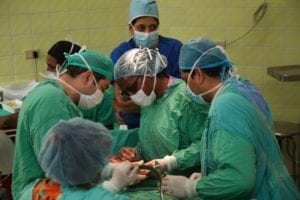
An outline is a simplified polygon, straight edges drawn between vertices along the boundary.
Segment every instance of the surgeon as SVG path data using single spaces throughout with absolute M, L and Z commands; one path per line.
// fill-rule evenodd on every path
M 201 151 L 201 174 L 195 173 L 190 178 L 169 175 L 164 178 L 162 188 L 165 194 L 169 194 L 181 198 L 201 197 L 199 199 L 257 199 L 261 200 L 300 199 L 299 193 L 285 166 L 279 147 L 273 133 L 272 116 L 269 106 L 257 88 L 249 81 L 238 76 L 234 71 L 233 65 L 223 48 L 207 38 L 191 40 L 184 44 L 181 50 L 179 63 L 183 78 L 187 80 L 187 89 L 199 106 L 211 104 L 207 122 L 202 138 Z
M 66 59 L 64 53 L 71 54 L 78 53 L 80 50 L 81 48 L 82 47 L 72 42 L 63 40 L 60 40 L 51 46 L 47 53 L 46 62 L 47 66 L 46 75 L 48 78 L 55 78 L 56 76 L 56 70 L 57 66 L 59 67 L 63 65 Z
M 99 52 L 91 51 L 87 51 L 66 56 L 66 62 L 60 69 L 60 73 L 58 79 L 49 79 L 41 83 L 32 91 L 28 95 L 23 103 L 19 115 L 16 138 L 13 167 L 13 181 L 12 186 L 14 199 L 19 199 L 21 190 L 30 182 L 38 178 L 43 178 L 45 175 L 38 162 L 37 158 L 43 138 L 52 126 L 62 119 L 67 120 L 76 117 L 82 117 L 82 113 L 80 109 L 88 109 L 93 107 L 100 103 L 103 97 L 103 89 L 108 88 L 113 72 L 113 64 L 110 58 Z M 101 87 L 100 88 L 98 82 L 100 82 Z
M 172 38 L 161 36 L 159 33 L 159 13 L 157 4 L 156 0 L 131 0 L 129 8 L 129 12 L 128 27 L 131 37 L 128 41 L 124 42 L 119 45 L 112 51 L 110 57 L 115 64 L 117 61 L 125 52 L 134 48 L 149 48 L 154 49 L 158 48 L 161 54 L 165 56 L 169 64 L 165 70 L 166 74 L 170 75 L 174 77 L 180 77 L 180 73 L 178 65 L 179 52 L 182 44 L 179 40 Z M 140 108 L 129 100 L 125 102 L 120 95 L 120 89 L 115 85 L 115 109 L 119 123 L 126 124 L 129 129 L 135 128 L 139 127 L 140 119 L 140 113 L 139 115 Z
M 92 108 L 88 109 L 82 109 L 83 114 L 84 118 L 89 119 L 96 122 L 100 122 L 108 128 L 112 130 L 115 122 L 116 122 L 115 115 L 113 108 L 114 91 L 112 85 L 110 84 L 108 89 L 104 91 L 103 100 L 96 106 Z M 49 79 L 56 79 L 56 73 L 59 69 L 64 63 L 66 59 L 65 57 L 65 53 L 72 54 L 77 53 L 84 50 L 84 48 L 82 48 L 78 45 L 69 41 L 63 41 L 63 40 L 55 43 L 48 51 L 46 59 L 47 68 L 45 76 Z M 102 86 L 101 82 L 98 82 L 100 88 Z
M 121 160 L 136 161 L 140 159 L 146 161 L 152 167 L 154 160 L 161 166 L 159 171 L 185 175 L 189 175 L 194 168 L 198 169 L 200 164 L 200 156 L 199 147 L 205 120 L 207 115 L 208 105 L 198 106 L 189 96 L 186 90 L 186 84 L 180 79 L 168 75 L 165 71 L 168 63 L 166 57 L 162 55 L 156 50 L 146 48 L 142 49 L 135 48 L 125 53 L 118 61 L 115 65 L 114 72 L 114 78 L 120 88 L 123 98 L 131 99 L 136 104 L 141 106 L 141 127 L 137 129 L 138 143 L 135 148 L 121 148 L 119 156 Z M 120 144 L 117 139 L 116 143 Z
M 135 182 L 144 177 L 137 173 L 139 169 L 127 161 L 115 167 L 113 174 L 113 178 L 109 181 L 103 182 L 101 173 L 108 161 L 112 139 L 107 129 L 102 124 L 79 118 L 75 118 L 68 120 L 61 120 L 51 128 L 44 139 L 38 158 L 41 167 L 45 173 L 46 177 L 35 180 L 24 188 L 20 199 L 24 200 L 39 199 L 53 199 L 78 200 L 83 199 L 87 200 L 102 199 L 130 199 L 123 195 L 117 195 L 105 189 L 105 186 L 114 184 L 121 189 L 131 183 Z

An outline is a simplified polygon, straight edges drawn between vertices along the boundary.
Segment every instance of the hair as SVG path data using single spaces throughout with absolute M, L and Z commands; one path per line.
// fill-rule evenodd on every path
M 150 16 L 140 16 L 142 17 L 138 17 L 131 21 L 133 22 L 130 24 L 134 25 L 138 19 L 145 17 L 153 17 L 156 21 L 159 26 L 159 21 L 156 17 Z
M 89 71 L 89 70 L 84 68 L 72 65 L 68 65 L 70 66 L 67 66 L 67 70 L 66 73 L 68 74 L 73 78 L 74 78 L 83 73 L 87 71 Z M 106 79 L 106 77 L 105 76 L 93 71 L 94 77 L 95 75 L 96 82 L 97 82 L 102 79 Z
M 168 77 L 169 76 L 166 70 L 166 68 L 162 70 L 162 71 L 157 74 L 157 77 Z
M 225 66 L 221 65 L 216 67 L 210 68 L 200 68 L 207 76 L 215 78 L 221 77 L 221 74 L 224 73 L 226 74 L 229 70 L 229 68 Z M 191 69 L 187 70 L 186 69 L 181 71 L 185 72 L 189 72 L 192 70 L 189 70 Z M 195 71 L 194 69 L 191 75 L 192 78 L 195 74 Z M 224 68 L 224 72 L 223 70 Z
M 49 49 L 47 53 L 51 56 L 57 60 L 58 64 L 62 65 L 66 59 L 64 53 L 68 53 L 73 54 L 80 51 L 79 50 L 82 48 L 80 46 L 76 44 L 69 41 L 58 41 Z M 72 46 L 73 44 L 73 48 Z

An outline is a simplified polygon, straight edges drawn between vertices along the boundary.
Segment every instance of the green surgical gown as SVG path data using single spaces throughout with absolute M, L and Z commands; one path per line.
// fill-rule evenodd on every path
M 165 94 L 162 98 L 156 100 L 152 105 L 141 109 L 141 121 L 139 131 L 139 140 L 138 147 L 141 151 L 141 155 L 145 161 L 161 158 L 167 155 L 173 155 L 176 157 L 177 169 L 182 170 L 196 166 L 200 166 L 200 150 L 199 146 L 208 110 L 208 106 L 199 106 L 192 100 L 187 92 L 186 85 L 183 80 L 173 78 Z
M 82 109 L 83 117 L 86 119 L 88 119 L 95 122 L 99 122 L 106 126 L 107 128 L 112 129 L 113 129 L 113 126 L 116 121 L 114 112 L 112 104 L 114 98 L 114 94 L 113 87 L 111 86 L 104 92 L 104 96 L 102 102 L 95 107 L 90 109 L 85 109 L 87 110 Z
M 13 179 L 12 186 L 14 199 L 18 200 L 21 190 L 28 184 L 35 179 L 44 177 L 44 173 L 40 167 L 37 159 L 39 154 L 39 151 L 44 137 L 49 129 L 61 119 L 67 120 L 75 117 L 82 116 L 81 112 L 57 82 L 53 80 L 46 80 L 46 81 L 37 86 L 34 90 L 30 92 L 23 103 L 22 107 L 19 114 L 16 137 L 13 167 Z
M 213 101 L 209 113 L 207 127 L 202 136 L 201 155 L 201 167 L 202 179 L 197 182 L 196 186 L 196 190 L 199 196 L 204 199 L 256 199 L 261 200 L 300 199 L 299 194 L 295 185 L 285 166 L 279 147 L 272 131 L 271 113 L 266 103 L 260 94 L 246 81 L 241 79 L 238 80 L 234 78 L 226 83 L 225 87 L 221 89 Z

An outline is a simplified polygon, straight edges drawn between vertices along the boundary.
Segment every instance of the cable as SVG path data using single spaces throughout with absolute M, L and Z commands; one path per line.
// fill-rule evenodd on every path
M 235 39 L 229 42 L 228 42 L 226 46 L 228 46 L 236 42 L 245 37 L 254 30 L 259 23 L 265 15 L 267 11 L 268 6 L 268 2 L 265 0 L 263 1 L 265 2 L 261 4 L 254 13 L 253 16 L 254 24 L 247 32 Z

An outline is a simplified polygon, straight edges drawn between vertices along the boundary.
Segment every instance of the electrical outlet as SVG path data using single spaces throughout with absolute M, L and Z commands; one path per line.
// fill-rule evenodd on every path
M 226 47 L 226 40 L 220 40 L 216 42 L 217 44 L 221 46 L 225 49 Z
M 26 49 L 28 50 L 24 50 L 24 57 L 25 59 L 29 59 L 38 58 L 39 50 L 37 49 Z

